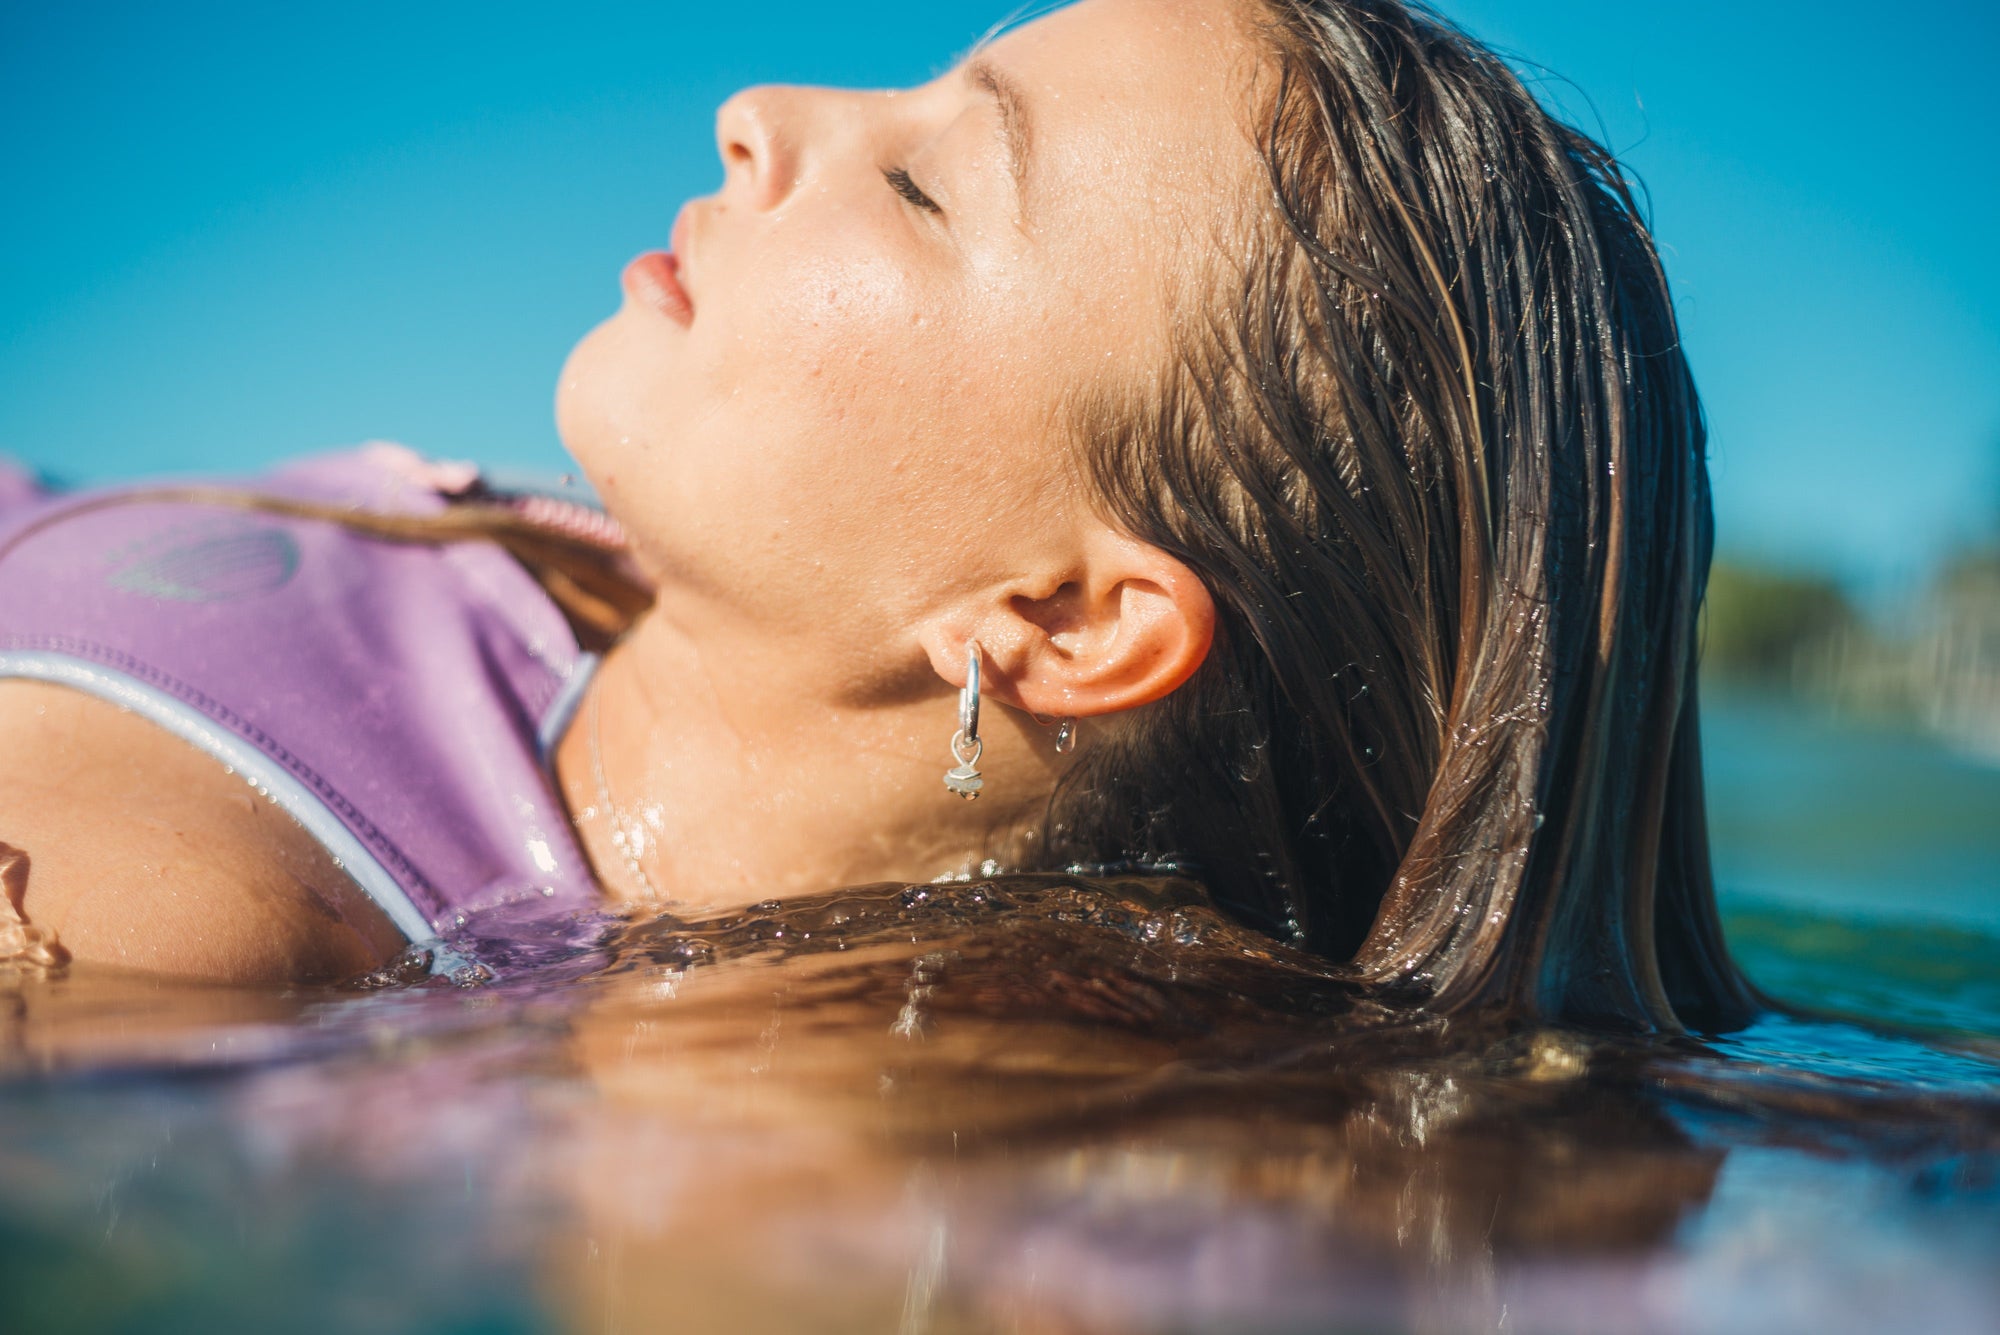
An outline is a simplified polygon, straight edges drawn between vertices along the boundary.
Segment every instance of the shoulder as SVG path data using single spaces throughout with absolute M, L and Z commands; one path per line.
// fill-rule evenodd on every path
M 136 715 L 67 688 L 26 681 L 0 681 L 0 754 L 15 762 L 0 767 L 0 841 L 26 856 L 7 887 L 30 924 L 54 935 L 73 958 L 219 982 L 258 983 L 329 980 L 367 970 L 401 949 L 402 935 L 304 830 L 215 761 Z

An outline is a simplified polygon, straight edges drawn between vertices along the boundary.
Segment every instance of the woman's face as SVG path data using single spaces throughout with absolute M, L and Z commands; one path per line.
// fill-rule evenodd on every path
M 833 672 L 857 673 L 945 601 L 1019 578 L 1096 521 L 1070 470 L 1062 407 L 1079 390 L 1144 382 L 1165 358 L 1169 289 L 1202 273 L 1251 193 L 1255 160 L 1244 122 L 1255 67 L 1234 0 L 1086 0 L 1005 35 L 949 73 L 915 90 L 876 92 L 761 86 L 729 99 L 716 119 L 725 179 L 719 192 L 686 205 L 673 230 L 675 263 L 692 310 L 658 296 L 644 256 L 626 271 L 624 306 L 577 346 L 563 374 L 557 405 L 562 435 L 660 582 L 665 615 L 733 620 L 746 633 L 808 638 Z

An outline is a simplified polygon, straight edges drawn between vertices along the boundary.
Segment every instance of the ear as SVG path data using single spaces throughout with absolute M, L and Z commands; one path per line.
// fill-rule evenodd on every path
M 988 697 L 1037 714 L 1094 718 L 1157 701 L 1183 684 L 1205 660 L 1213 640 L 1216 608 L 1207 590 L 1185 564 L 1157 548 L 1105 527 L 1087 536 L 1078 566 L 1002 588 L 931 628 L 924 638 L 935 671 L 954 685 L 964 684 L 967 641 L 977 639 L 983 652 L 982 689 Z

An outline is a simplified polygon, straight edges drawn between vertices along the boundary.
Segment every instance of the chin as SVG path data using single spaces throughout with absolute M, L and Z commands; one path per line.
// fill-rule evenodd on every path
M 596 446 L 605 439 L 609 424 L 604 392 L 609 368 L 606 363 L 612 340 L 609 331 L 615 317 L 598 325 L 574 346 L 566 359 L 559 376 L 555 396 L 555 422 L 561 444 L 595 485 L 601 482 L 593 472 L 593 460 L 600 455 Z
M 555 412 L 558 437 L 611 516 L 624 526 L 639 557 L 647 524 L 651 487 L 642 483 L 647 476 L 647 451 L 660 442 L 654 426 L 661 414 L 660 404 L 648 402 L 647 390 L 660 375 L 661 353 L 647 346 L 623 311 L 593 328 L 570 350 L 556 387 Z

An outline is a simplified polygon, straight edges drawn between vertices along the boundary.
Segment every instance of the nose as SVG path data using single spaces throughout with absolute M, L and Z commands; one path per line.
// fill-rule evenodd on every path
M 729 97 L 718 110 L 716 124 L 717 146 L 725 171 L 724 193 L 735 193 L 755 209 L 770 209 L 783 201 L 795 187 L 799 178 L 803 123 L 801 103 L 806 90 L 770 85 L 746 88 Z

